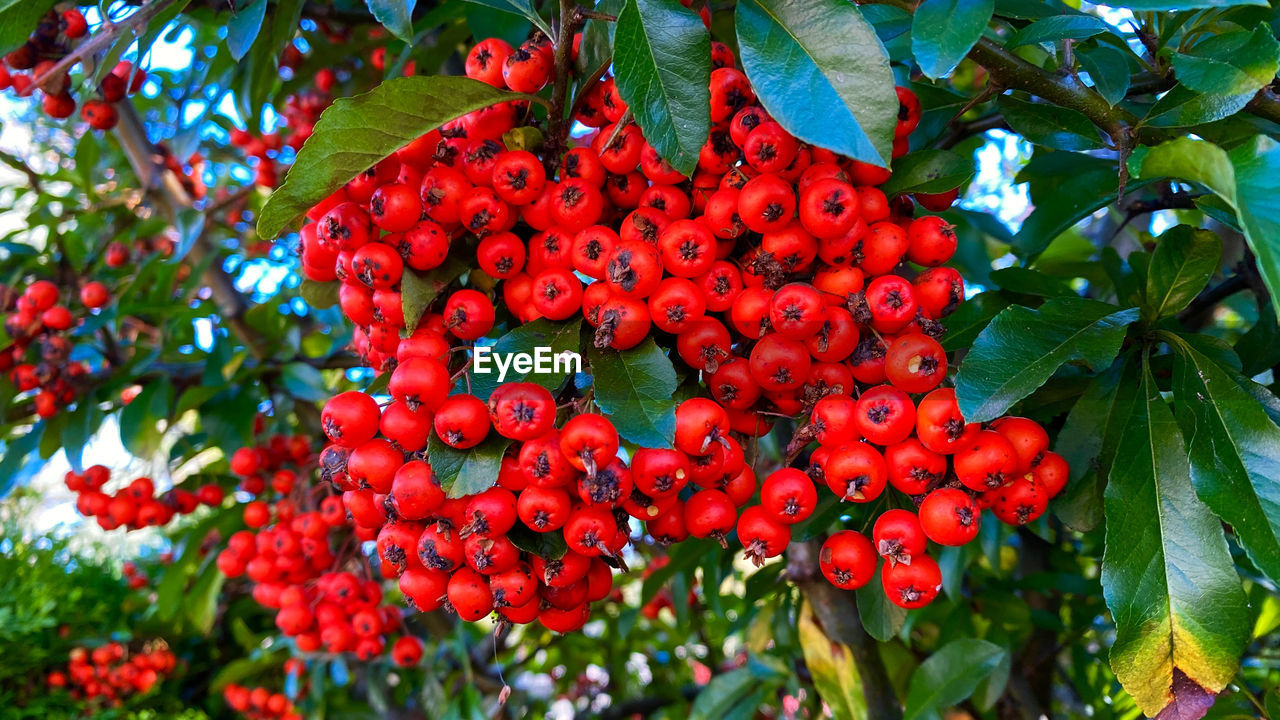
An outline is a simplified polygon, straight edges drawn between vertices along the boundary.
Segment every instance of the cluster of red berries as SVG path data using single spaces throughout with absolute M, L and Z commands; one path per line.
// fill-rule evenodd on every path
M 332 97 L 329 93 L 335 81 L 334 71 L 325 67 L 314 78 L 315 89 L 305 89 L 287 98 L 281 116 L 283 122 L 280 131 L 267 134 L 256 134 L 240 128 L 233 129 L 230 134 L 230 141 L 233 146 L 241 148 L 248 157 L 254 158 L 255 185 L 273 190 L 279 183 L 275 155 L 286 145 L 296 150 L 309 138 L 320 115 L 332 102 Z
M 50 672 L 46 680 L 51 688 L 66 688 L 75 697 L 91 704 L 104 704 L 115 707 L 131 696 L 146 694 L 176 667 L 176 656 L 161 642 L 152 643 L 138 652 L 130 653 L 127 647 L 119 643 L 113 642 L 91 649 L 78 647 L 71 650 L 67 670 Z
M 94 517 L 101 528 L 108 531 L 124 527 L 127 531 L 167 525 L 176 515 L 190 514 L 202 505 L 217 507 L 222 504 L 224 496 L 222 489 L 214 484 L 203 485 L 194 492 L 180 488 L 173 488 L 156 497 L 153 479 L 140 476 L 111 494 L 102 490 L 110 479 L 110 470 L 103 465 L 93 465 L 81 473 L 69 470 L 64 479 L 67 488 L 77 494 L 76 509 L 84 517 Z
M 242 714 L 249 720 L 302 720 L 303 716 L 288 697 L 282 693 L 274 692 L 260 686 L 251 688 L 236 684 L 228 684 L 223 691 L 223 697 L 229 707 Z
M 785 527 L 811 515 L 818 498 L 815 484 L 824 485 L 843 501 L 866 504 L 881 498 L 888 486 L 902 493 L 915 509 L 889 509 L 874 519 L 871 539 L 854 530 L 842 530 L 826 539 L 819 556 L 820 570 L 831 583 L 843 589 L 857 589 L 872 579 L 881 556 L 885 561 L 881 574 L 884 591 L 892 602 L 906 608 L 922 607 L 936 597 L 942 579 L 937 562 L 925 554 L 929 540 L 941 546 L 958 546 L 973 541 L 979 532 L 981 511 L 989 508 L 997 519 L 1009 525 L 1023 525 L 1038 518 L 1068 481 L 1068 465 L 1062 457 L 1048 450 L 1049 440 L 1042 426 L 1026 418 L 1004 417 L 985 427 L 964 421 L 951 388 L 935 388 L 916 403 L 897 386 L 881 385 L 864 391 L 856 400 L 840 393 L 826 396 L 815 404 L 806 428 L 819 443 L 805 471 L 787 467 L 772 474 L 762 484 L 760 505 L 743 513 L 737 531 L 749 554 L 776 554 L 790 537 Z M 742 526 L 754 510 L 749 528 Z
M 71 52 L 75 43 L 88 33 L 87 21 L 78 8 L 72 7 L 61 12 L 50 10 L 41 20 L 24 45 L 8 53 L 0 64 L 0 90 L 11 89 L 20 97 L 28 97 L 40 85 L 44 92 L 42 106 L 45 113 L 52 118 L 61 119 L 69 117 L 76 109 L 76 99 L 71 95 L 72 82 L 69 74 L 65 72 L 54 78 L 47 77 L 61 59 Z M 113 104 L 140 90 L 147 74 L 126 61 L 119 64 L 99 82 L 97 97 L 82 103 L 81 118 L 94 129 L 109 130 L 117 124 L 119 116 Z
M 312 281 L 340 280 L 339 305 L 356 327 L 354 346 L 373 368 L 391 368 L 385 408 L 364 392 L 343 392 L 325 406 L 321 424 L 331 443 L 320 455 L 324 475 L 337 486 L 358 529 L 378 530 L 378 554 L 412 604 L 425 611 L 446 605 L 471 622 L 496 611 L 506 620 L 569 632 L 587 621 L 591 602 L 608 596 L 635 518 L 658 543 L 736 535 L 757 564 L 784 551 L 793 526 L 814 512 L 819 479 L 845 501 L 871 502 L 891 483 L 921 505 L 920 538 L 883 532 L 873 544 L 850 530 L 835 535 L 823 549 L 822 571 L 842 588 L 865 584 L 884 554 L 886 590 L 893 601 L 918 607 L 936 595 L 923 538 L 951 545 L 976 533 L 979 502 L 1013 523 L 1030 521 L 1065 481 L 1065 466 L 1021 419 L 1009 418 L 987 430 L 962 422 L 951 391 L 938 389 L 948 369 L 938 321 L 963 301 L 963 279 L 945 264 L 956 250 L 957 236 L 940 216 L 915 216 L 916 204 L 940 212 L 958 193 L 889 199 L 876 187 L 889 172 L 798 141 L 766 114 L 727 46 L 713 42 L 710 133 L 691 180 L 671 168 L 644 138 L 609 76 L 584 90 L 575 120 L 595 130 L 554 160 L 504 146 L 502 138 L 523 116 L 521 103 L 509 102 L 465 115 L 399 150 L 312 209 L 300 236 L 303 271 Z M 450 253 L 475 253 L 475 265 L 500 286 L 504 307 L 520 321 L 587 319 L 597 347 L 626 350 L 655 335 L 702 379 L 711 397 L 690 398 L 677 407 L 674 447 L 644 448 L 619 456 L 619 435 L 608 417 L 584 411 L 557 423 L 558 404 L 551 392 L 533 383 L 502 384 L 486 400 L 453 388 L 466 369 L 454 351 L 490 334 L 498 316 L 484 281 L 446 293 L 420 318 L 404 318 L 400 289 L 404 274 L 438 268 Z M 483 40 L 467 55 L 467 75 L 493 85 L 533 93 L 550 78 L 550 46 L 537 37 L 516 50 L 500 40 Z M 436 478 L 425 448 L 436 441 L 456 449 L 471 449 L 495 433 L 510 442 L 494 486 L 471 496 L 449 497 Z M 765 435 L 776 416 L 808 418 L 791 442 L 789 460 L 816 442 L 807 472 L 786 467 L 758 485 L 739 438 Z M 913 93 L 901 87 L 894 155 L 903 154 L 922 110 Z M 530 533 L 560 535 L 568 551 L 555 558 L 524 551 L 515 543 Z
M 75 400 L 77 379 L 90 372 L 87 363 L 70 361 L 73 343 L 66 334 L 76 325 L 76 319 L 68 307 L 59 303 L 60 290 L 52 281 L 38 280 L 29 285 L 18 296 L 6 292 L 4 328 L 12 343 L 0 352 L 0 372 L 8 372 L 10 380 L 20 393 L 34 392 L 33 399 L 37 415 L 47 419 Z M 85 284 L 80 291 L 81 302 L 87 310 L 99 309 L 109 301 L 109 292 L 102 283 L 94 281 Z
M 316 460 L 311 439 L 301 435 L 287 435 L 273 434 L 257 445 L 240 448 L 233 453 L 229 462 L 231 472 L 241 479 L 240 488 L 246 493 L 257 496 L 262 494 L 268 486 L 282 497 L 291 494 L 300 479 L 304 479 L 306 474 L 314 469 Z M 261 435 L 265 424 L 263 417 L 258 415 L 255 419 L 255 435 Z M 262 524 L 250 525 L 257 528 Z
M 317 498 L 308 479 L 315 468 L 315 458 L 307 437 L 272 435 L 265 443 L 237 450 L 230 459 L 231 472 L 241 477 L 241 490 L 260 497 L 244 505 L 244 521 L 251 529 L 234 533 L 216 559 L 217 567 L 228 577 L 247 576 L 254 584 L 252 595 L 260 605 L 276 610 L 276 624 L 282 633 L 293 638 L 300 652 L 354 653 L 364 661 L 380 655 L 385 650 L 385 635 L 402 630 L 399 609 L 383 604 L 381 584 L 341 568 L 363 561 L 351 553 L 336 554 L 330 538 L 331 531 L 351 528 L 341 497 L 333 494 L 320 500 L 316 510 L 299 510 L 299 503 L 312 503 Z M 415 664 L 421 657 L 421 643 L 414 637 L 400 637 L 391 650 L 394 661 Z M 375 540 L 374 532 L 356 529 L 351 540 Z M 280 498 L 270 503 L 262 498 L 268 487 Z M 412 648 L 416 642 L 419 649 L 415 657 Z

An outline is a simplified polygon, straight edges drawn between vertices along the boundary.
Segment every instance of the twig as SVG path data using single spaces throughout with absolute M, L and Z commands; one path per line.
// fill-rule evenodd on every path
M 120 22 L 114 23 L 104 18 L 102 27 L 89 38 L 39 76 L 33 79 L 32 86 L 46 90 L 47 83 L 66 74 L 72 67 L 86 58 L 91 57 L 108 48 L 119 34 L 127 30 L 131 31 L 148 22 L 176 0 L 154 0 L 136 11 Z

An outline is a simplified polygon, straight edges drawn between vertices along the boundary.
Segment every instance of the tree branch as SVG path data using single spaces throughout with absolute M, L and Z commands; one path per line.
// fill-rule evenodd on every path
M 878 720 L 899 720 L 902 716 L 902 709 L 894 693 L 876 641 L 867 634 L 861 624 L 854 594 L 837 588 L 827 581 L 818 570 L 818 555 L 821 545 L 815 540 L 790 543 L 787 552 L 788 562 L 786 576 L 799 588 L 811 605 L 815 617 L 826 636 L 848 646 L 860 676 L 869 716 Z
M 113 130 L 149 198 L 165 218 L 174 224 L 180 212 L 193 206 L 192 198 L 187 194 L 174 174 L 160 164 L 154 147 L 147 137 L 145 129 L 132 104 L 128 102 L 118 103 L 119 123 Z M 249 308 L 248 300 L 235 286 L 232 279 L 213 255 L 217 251 L 209 245 L 202 231 L 189 250 L 188 255 L 195 265 L 205 265 L 203 281 L 210 289 L 224 324 L 240 339 L 255 357 L 262 359 L 266 352 L 262 345 L 264 338 L 245 321 L 245 315 Z

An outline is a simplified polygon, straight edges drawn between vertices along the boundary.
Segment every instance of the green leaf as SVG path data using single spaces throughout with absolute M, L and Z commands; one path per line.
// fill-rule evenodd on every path
M 1003 648 L 987 641 L 974 638 L 964 638 L 948 643 L 919 665 L 911 677 L 904 713 L 904 720 L 914 720 L 925 717 L 934 717 L 937 710 L 953 706 L 972 695 L 979 683 L 997 668 L 1006 654 Z
M 613 63 L 618 91 L 656 151 L 676 169 L 688 177 L 696 169 L 699 152 L 710 132 L 710 37 L 697 14 L 674 0 L 627 0 L 618 17 L 615 30 Z
M 881 577 L 881 569 L 877 569 L 871 581 L 856 590 L 858 614 L 863 627 L 870 636 L 880 642 L 887 643 L 897 636 L 904 626 L 908 610 L 890 602 L 884 592 Z
M 1146 361 L 1131 415 L 1122 434 L 1105 493 L 1106 540 L 1101 579 L 1105 598 L 1117 628 L 1109 660 L 1118 680 L 1147 716 L 1155 718 L 1171 706 L 1178 707 L 1170 716 L 1199 717 L 1212 705 L 1213 697 L 1235 676 L 1250 627 L 1245 596 L 1218 519 L 1196 497 L 1181 433 L 1153 377 Z
M 332 307 L 339 303 L 340 282 L 319 282 L 309 279 L 303 279 L 300 288 L 300 295 L 311 309 L 322 309 Z
M 1216 234 L 1207 230 L 1200 230 L 1187 225 L 1179 225 L 1167 231 L 1160 237 L 1148 267 L 1143 314 L 1148 321 L 1175 314 L 1187 306 L 1205 286 L 1219 266 L 1222 256 L 1222 242 Z
M 1228 153 L 1210 142 L 1181 137 L 1151 149 L 1142 160 L 1139 172 L 1144 179 L 1168 177 L 1199 183 L 1215 193 L 1235 212 L 1248 242 L 1256 257 L 1258 268 L 1272 296 L 1280 296 L 1280 146 L 1265 136 L 1260 136 L 1250 143 L 1245 143 Z
M 1238 384 L 1235 372 L 1218 364 L 1180 337 L 1170 343 L 1175 352 L 1173 389 L 1177 400 L 1177 418 L 1189 443 L 1188 450 L 1192 483 L 1200 500 L 1232 527 L 1236 538 L 1256 567 L 1274 580 L 1280 577 L 1280 461 L 1280 429 L 1270 419 L 1263 408 Z
M 596 405 L 610 417 L 621 437 L 644 447 L 669 447 L 674 440 L 676 403 L 673 398 L 678 382 L 671 361 L 650 337 L 637 346 L 624 351 L 589 349 L 588 356 L 591 369 Z
M 1065 280 L 1049 276 L 1029 268 L 1013 266 L 994 270 L 990 273 L 990 280 L 996 287 L 1009 292 L 1042 297 L 1061 297 L 1072 296 L 1076 294 Z
M 1013 35 L 1005 46 L 1009 48 L 1068 39 L 1086 39 L 1098 34 L 1110 31 L 1110 26 L 1100 18 L 1085 14 L 1074 14 L 1070 15 L 1057 15 L 1038 20 L 1024 27 Z
M 746 665 L 712 677 L 695 699 L 688 715 L 689 720 L 724 720 L 741 717 L 748 720 L 754 716 L 761 703 L 753 698 L 762 690 L 773 690 L 786 676 L 780 669 L 766 662 L 766 658 L 749 657 Z M 744 708 L 744 701 L 748 701 Z
M 209 563 L 202 572 L 199 578 L 186 596 L 183 605 L 186 610 L 186 615 L 194 627 L 203 635 L 208 635 L 211 631 L 218 614 L 219 599 L 222 587 L 226 579 L 215 563 Z
M 137 457 L 148 457 L 158 451 L 163 432 L 158 426 L 159 422 L 168 420 L 173 388 L 168 380 L 163 378 L 149 381 L 137 396 L 120 411 L 119 428 L 121 441 L 125 448 Z
M 1246 93 L 1254 93 L 1274 80 L 1280 65 L 1280 44 L 1273 35 L 1269 26 L 1260 25 L 1252 32 L 1243 30 L 1210 36 L 1185 53 L 1173 53 L 1171 63 L 1180 82 L 1191 90 L 1202 93 L 1221 95 L 1236 95 Z
M 378 22 L 394 35 L 405 42 L 412 44 L 414 36 L 412 16 L 417 0 L 365 0 L 370 11 Z
M 568 549 L 562 533 L 556 532 L 537 532 L 519 523 L 507 532 L 507 538 L 519 549 L 539 556 L 545 559 L 557 559 L 564 556 Z
M 299 362 L 285 364 L 281 369 L 281 379 L 286 390 L 294 397 L 301 400 L 312 402 L 319 402 L 327 399 L 333 395 L 327 388 L 320 370 L 306 363 Z
M 912 52 L 923 73 L 930 78 L 937 79 L 948 75 L 960 62 L 979 39 L 990 21 L 994 8 L 994 0 L 923 0 L 916 9 L 912 23 Z
M 549 36 L 553 35 L 551 28 L 535 9 L 531 0 L 464 0 L 468 2 L 504 12 L 520 15 L 529 20 L 542 31 Z
M 970 180 L 976 171 L 973 157 L 945 150 L 933 149 L 924 149 L 903 156 L 893 161 L 891 177 L 880 187 L 885 194 L 891 196 L 910 192 L 939 193 L 959 187 Z
M 1123 51 L 1107 45 L 1101 45 L 1077 53 L 1077 57 L 1083 70 L 1087 73 L 1094 88 L 1109 104 L 1114 105 L 1122 100 L 1129 90 L 1131 77 L 1128 55 Z
M 997 102 L 1005 119 L 1013 130 L 1035 144 L 1059 150 L 1078 151 L 1098 149 L 1104 147 L 1097 127 L 1084 114 L 1076 110 L 1046 103 L 1028 102 L 1016 98 L 1012 95 L 1001 95 Z
M 517 353 L 535 354 L 538 348 L 548 348 L 551 356 L 566 352 L 578 352 L 580 342 L 581 316 L 571 321 L 560 323 L 542 319 L 516 327 L 495 342 L 491 351 L 495 357 Z M 504 378 L 499 379 L 499 373 L 493 358 L 485 361 L 490 372 L 481 374 L 473 370 L 470 376 L 472 394 L 486 401 L 500 384 L 519 382 L 529 382 L 537 384 L 554 392 L 561 387 L 570 372 L 557 372 L 541 373 L 531 371 L 527 373 L 518 372 L 514 367 L 509 367 Z
M 1054 514 L 1072 529 L 1084 532 L 1096 528 L 1102 519 L 1102 480 L 1109 472 L 1119 441 L 1133 407 L 1133 400 L 1138 384 L 1138 366 L 1127 356 L 1107 370 L 1093 378 L 1073 407 L 1055 441 L 1054 448 L 1068 463 L 1070 470 L 1070 482 L 1054 503 Z
M 1183 137 L 1162 144 L 1150 149 L 1141 162 L 1139 176 L 1148 179 L 1165 177 L 1176 178 L 1199 183 L 1216 193 L 1233 206 L 1236 202 L 1235 173 L 1231 158 L 1219 147 L 1206 141 Z
M 0 53 L 6 53 L 23 45 L 27 40 L 42 18 L 55 4 L 57 0 L 0 0 Z
M 798 631 L 801 648 L 805 663 L 812 676 L 815 688 L 835 720 L 861 720 L 868 717 L 866 701 L 859 672 L 849 647 L 839 641 L 829 638 L 815 620 L 810 604 L 806 600 L 801 607 L 798 622 Z
M 1266 136 L 1259 136 L 1251 143 L 1246 143 L 1230 152 L 1235 171 L 1237 203 L 1236 210 L 1249 245 L 1256 257 L 1257 265 L 1272 297 L 1280 297 L 1280 146 Z
M 980 332 L 988 326 L 993 318 L 1011 304 L 1009 297 L 1003 293 L 996 291 L 987 291 L 966 300 L 951 314 L 942 320 L 947 331 L 942 341 L 943 348 L 949 352 L 964 348 L 969 348 Z
M 616 23 L 598 19 L 589 19 L 583 27 L 581 43 L 579 47 L 578 66 L 581 75 L 586 76 L 611 61 L 613 53 L 613 37 Z M 624 0 L 601 0 L 595 4 L 595 12 L 617 16 L 625 5 Z
M 429 462 L 447 496 L 451 498 L 459 498 L 479 493 L 494 485 L 500 469 L 502 457 L 511 441 L 491 431 L 484 441 L 472 448 L 465 450 L 458 450 L 444 443 L 433 433 L 430 439 L 427 452 Z
M 242 60 L 254 43 L 258 36 L 264 19 L 267 6 L 267 0 L 252 0 L 251 3 L 236 10 L 228 22 L 226 42 L 232 57 L 237 61 Z
M 1137 11 L 1146 11 L 1185 10 L 1201 8 L 1223 8 L 1237 6 L 1266 6 L 1266 0 L 1125 0 L 1113 6 L 1127 8 Z
M 369 92 L 349 98 L 338 99 L 322 115 L 297 157 L 283 183 L 270 197 L 262 209 L 257 228 L 260 238 L 272 239 L 304 213 L 357 175 L 421 135 L 467 113 L 513 99 L 530 97 L 499 90 L 479 81 L 461 77 L 434 77 L 417 76 L 391 79 Z
M 66 424 L 62 429 L 60 440 L 69 464 L 77 472 L 82 471 L 82 461 L 84 447 L 97 431 L 104 414 L 90 398 L 86 397 L 78 401 L 76 410 L 72 412 Z
M 971 351 L 964 359 L 955 380 L 957 400 L 961 411 L 968 422 L 985 422 L 995 419 L 1047 381 L 1060 366 L 1069 361 L 1082 361 L 1096 371 L 1111 364 L 1125 335 L 1126 326 L 1138 319 L 1138 309 L 1120 310 L 1112 305 L 1075 296 L 1049 299 L 1037 310 L 1015 305 L 1005 309 L 978 336 Z
M 1179 128 L 1214 122 L 1228 117 L 1242 110 L 1255 93 L 1250 92 L 1233 95 L 1207 94 L 1197 93 L 1182 85 L 1177 85 L 1152 105 L 1143 121 L 1147 125 L 1163 128 Z
M 402 310 L 406 325 L 406 331 L 411 333 L 415 330 L 420 320 L 431 304 L 449 285 L 469 269 L 467 262 L 460 257 L 458 253 L 453 253 L 439 266 L 423 273 L 407 268 L 402 275 L 401 290 Z
M 761 103 L 780 124 L 801 140 L 880 167 L 888 167 L 899 106 L 887 54 L 871 25 L 864 19 L 856 5 L 838 0 L 743 0 L 735 9 L 740 58 Z
M 1023 223 L 1016 236 L 1012 249 L 1019 257 L 1034 258 L 1055 239 L 1082 219 L 1102 208 L 1115 203 L 1118 198 L 1118 167 L 1114 160 L 1075 153 L 1038 151 L 1016 177 L 1017 182 L 1026 182 L 1034 210 Z M 1131 180 L 1126 188 L 1129 193 L 1152 182 L 1144 177 L 1140 180 Z

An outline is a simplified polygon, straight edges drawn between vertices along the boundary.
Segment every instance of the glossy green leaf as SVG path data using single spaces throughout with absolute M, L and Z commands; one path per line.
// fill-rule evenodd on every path
M 798 620 L 798 631 L 801 648 L 805 663 L 813 678 L 814 686 L 835 720 L 862 720 L 868 717 L 866 701 L 859 672 L 848 646 L 827 636 L 817 622 L 809 604 L 805 602 L 802 606 Z
M 947 75 L 956 67 L 982 35 L 991 19 L 994 8 L 994 0 L 925 0 L 917 6 L 912 23 L 912 50 L 918 65 L 927 77 L 936 79 Z
M 156 379 L 145 385 L 140 393 L 120 411 L 119 428 L 121 441 L 125 448 L 135 455 L 141 457 L 148 457 L 158 450 L 163 431 L 158 425 L 163 421 L 168 421 L 172 399 L 173 385 L 166 379 Z
M 227 30 L 226 43 L 233 58 L 238 61 L 242 60 L 254 43 L 260 33 L 268 3 L 267 0 L 254 0 L 250 3 L 236 10 L 227 24 Z
M 937 711 L 955 705 L 972 695 L 979 683 L 998 667 L 1007 652 L 999 646 L 978 638 L 963 638 L 946 644 L 917 667 L 911 678 L 903 716 L 904 720 L 917 720 L 936 716 Z
M 412 43 L 414 35 L 412 16 L 417 0 L 366 0 L 366 4 L 376 20 L 395 36 L 407 43 Z
M 1184 86 L 1178 85 L 1161 97 L 1148 111 L 1144 124 L 1162 128 L 1176 128 L 1187 127 L 1209 123 L 1224 119 L 1242 110 L 1253 96 L 1253 91 L 1232 95 L 1222 95 L 1214 93 L 1197 93 Z
M 1084 114 L 1076 110 L 1039 102 L 1028 102 L 1009 95 L 1000 95 L 997 103 L 1005 119 L 1013 130 L 1031 142 L 1058 150 L 1079 151 L 1103 148 L 1102 138 L 1098 130 Z
M 466 0 L 464 1 L 505 12 L 523 16 L 549 36 L 553 34 L 549 25 L 538 13 L 531 0 Z
M 1235 212 L 1249 245 L 1257 259 L 1257 266 L 1272 296 L 1280 296 L 1280 145 L 1265 136 L 1259 136 L 1252 142 L 1245 143 L 1227 152 L 1207 141 L 1185 138 L 1169 141 L 1151 149 L 1142 160 L 1140 170 L 1142 178 L 1171 177 L 1198 183 L 1212 191 Z
M 1259 26 L 1252 32 L 1243 30 L 1210 36 L 1186 52 L 1173 54 L 1171 63 L 1179 81 L 1193 91 L 1221 95 L 1235 95 L 1255 92 L 1272 81 L 1280 68 L 1280 45 L 1268 26 Z
M 1236 210 L 1249 245 L 1256 257 L 1258 268 L 1273 298 L 1280 297 L 1280 145 L 1266 136 L 1258 136 L 1254 141 L 1233 149 L 1230 154 L 1235 171 L 1237 203 Z
M 322 115 L 297 157 L 284 181 L 263 206 L 257 225 L 258 234 L 265 239 L 273 239 L 308 210 L 360 173 L 423 134 L 469 112 L 523 96 L 499 90 L 479 81 L 461 77 L 434 77 L 417 76 L 391 79 L 368 93 L 336 100 Z
M 1123 51 L 1105 44 L 1080 52 L 1076 56 L 1082 69 L 1087 73 L 1094 88 L 1109 104 L 1114 105 L 1124 98 L 1130 87 L 1131 72 L 1128 55 Z
M 906 609 L 890 602 L 884 592 L 879 567 L 872 579 L 864 586 L 856 590 L 858 614 L 863 627 L 870 636 L 880 642 L 889 642 L 902 630 L 908 613 Z
M 885 194 L 891 196 L 912 192 L 933 193 L 944 192 L 961 186 L 972 178 L 976 170 L 973 158 L 946 150 L 926 149 L 904 155 L 892 163 L 893 175 L 880 187 Z
M 1191 479 L 1199 499 L 1232 527 L 1236 538 L 1256 566 L 1274 580 L 1280 577 L 1280 463 L 1280 430 L 1267 415 L 1265 410 L 1237 382 L 1234 371 L 1217 363 L 1183 339 L 1171 339 L 1171 345 L 1175 351 L 1174 388 L 1177 418 L 1189 443 L 1188 450 L 1191 466 Z
M 1202 8 L 1224 8 L 1236 6 L 1266 6 L 1266 0 L 1125 0 L 1121 2 L 1116 2 L 1114 7 L 1127 8 L 1137 11 L 1187 10 Z
M 1222 257 L 1222 242 L 1215 233 L 1185 225 L 1179 225 L 1167 231 L 1160 237 L 1148 267 L 1143 310 L 1144 317 L 1149 320 L 1172 315 L 1185 308 L 1206 285 L 1221 263 Z
M 1104 21 L 1096 16 L 1083 14 L 1072 14 L 1068 15 L 1056 15 L 1037 20 L 1019 30 L 1011 37 L 1006 46 L 1010 48 L 1047 42 L 1054 42 L 1065 39 L 1086 39 L 1110 30 L 1110 26 Z
M 303 279 L 299 291 L 302 298 L 312 309 L 322 309 L 332 307 L 338 304 L 340 286 L 340 282 L 319 282 L 309 279 Z
M 969 354 L 964 358 L 955 380 L 957 398 L 961 411 L 969 422 L 986 422 L 994 419 L 1046 382 L 1061 365 L 1072 361 L 1082 361 L 1094 370 L 1104 369 L 1115 358 L 1128 325 L 1138 318 L 1138 309 L 1121 310 L 1110 304 L 1077 297 L 1063 297 L 1049 299 L 1038 310 L 1015 305 L 1005 309 L 978 336 Z
M 622 438 L 644 447 L 669 447 L 674 439 L 676 402 L 673 398 L 678 382 L 671 361 L 650 337 L 639 345 L 626 351 L 590 348 L 588 358 L 590 364 L 595 401 L 601 410 L 610 417 Z
M 453 253 L 439 266 L 423 273 L 408 268 L 404 271 L 401 282 L 401 304 L 407 332 L 414 332 L 418 323 L 433 301 L 455 280 L 469 269 L 468 264 L 457 253 Z
M 613 50 L 613 39 L 616 23 L 598 19 L 588 19 L 583 28 L 578 57 L 578 70 L 584 77 L 612 60 Z M 601 0 L 595 4 L 595 12 L 617 17 L 625 5 L 625 0 Z
M 581 316 L 566 322 L 553 322 L 543 319 L 518 326 L 498 339 L 492 346 L 490 357 L 482 361 L 491 372 L 481 373 L 472 371 L 470 375 L 470 393 L 486 401 L 499 384 L 518 382 L 528 382 L 537 384 L 554 392 L 559 389 L 572 370 L 564 371 L 565 365 L 557 372 L 521 372 L 509 365 L 505 376 L 500 379 L 496 361 L 497 356 L 509 356 L 514 353 L 536 354 L 539 348 L 546 348 L 550 356 L 565 352 L 578 352 L 580 345 Z M 548 358 L 547 363 L 554 368 L 555 363 Z
M 710 37 L 697 14 L 674 0 L 627 0 L 618 17 L 615 33 L 613 62 L 617 89 L 654 149 L 674 168 L 687 176 L 692 174 L 697 165 L 698 155 L 710 132 Z
M 1138 365 L 1126 356 L 1090 381 L 1068 415 L 1065 423 L 1055 440 L 1053 449 L 1068 462 L 1070 473 L 1068 485 L 1054 501 L 1053 513 L 1070 528 L 1083 532 L 1096 528 L 1102 519 L 1102 481 L 1107 475 L 1114 459 L 1116 449 L 1133 407 L 1133 399 L 1138 383 Z
M 1114 160 L 1076 153 L 1038 151 L 1016 177 L 1017 182 L 1026 182 L 1034 209 L 1016 234 L 1013 250 L 1019 257 L 1034 258 L 1056 238 L 1087 216 L 1117 201 L 1119 170 Z M 1152 181 L 1144 177 L 1140 179 L 1130 179 L 1126 192 L 1132 192 Z
M 1169 717 L 1200 717 L 1212 705 L 1214 697 L 1235 676 L 1250 627 L 1245 596 L 1218 519 L 1196 497 L 1182 435 L 1145 361 L 1133 409 L 1120 440 L 1105 493 L 1106 537 L 1102 574 L 1104 596 L 1117 630 L 1109 658 L 1115 675 L 1145 714 L 1154 718 L 1174 706 Z
M 880 167 L 888 167 L 899 106 L 887 55 L 873 28 L 862 17 L 857 5 L 839 0 L 743 0 L 735 9 L 740 58 L 761 103 L 775 119 L 797 138 Z
M 433 433 L 429 441 L 427 452 L 429 462 L 447 496 L 451 498 L 459 498 L 479 493 L 493 486 L 496 482 L 503 456 L 510 441 L 491 430 L 483 442 L 469 449 L 461 450 L 448 446 Z

